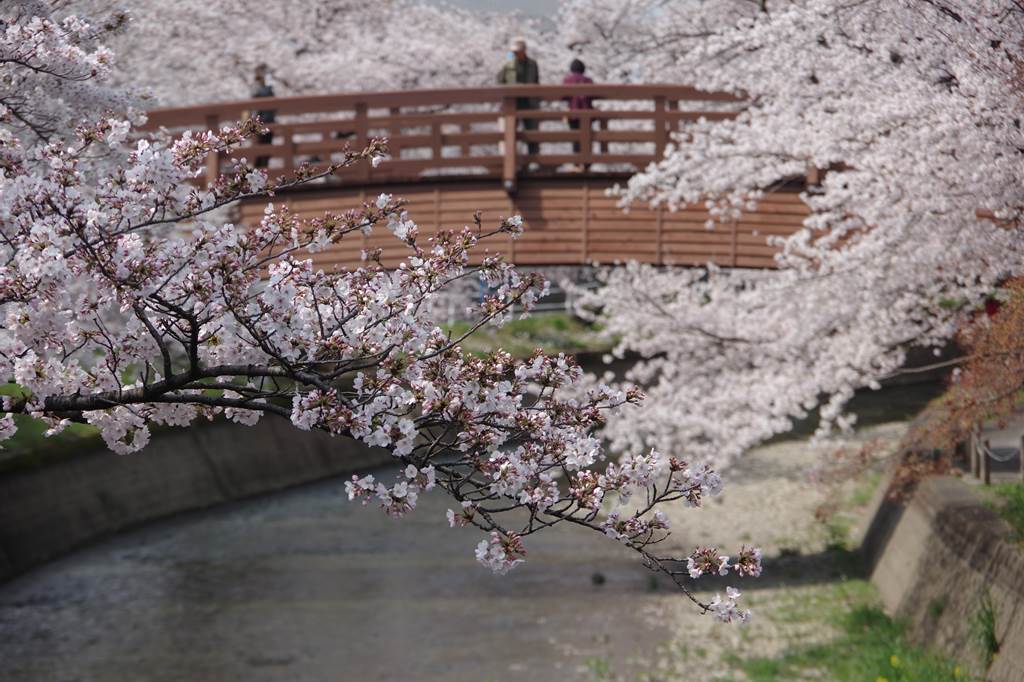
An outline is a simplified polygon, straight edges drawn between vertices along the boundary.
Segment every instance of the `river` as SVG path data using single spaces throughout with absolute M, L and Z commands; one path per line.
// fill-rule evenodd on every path
M 589 668 L 608 658 L 644 667 L 657 644 L 670 636 L 655 616 L 659 604 L 680 598 L 653 583 L 650 574 L 624 549 L 604 537 L 576 528 L 556 528 L 528 539 L 529 561 L 504 577 L 495 577 L 475 562 L 472 551 L 481 534 L 471 529 L 449 529 L 444 514 L 449 502 L 440 493 L 423 495 L 418 510 L 403 520 L 391 520 L 373 506 L 363 507 L 345 500 L 342 480 L 333 480 L 171 519 L 101 542 L 0 587 L 0 657 L 4 681 L 187 681 L 342 680 L 490 681 L 591 679 Z

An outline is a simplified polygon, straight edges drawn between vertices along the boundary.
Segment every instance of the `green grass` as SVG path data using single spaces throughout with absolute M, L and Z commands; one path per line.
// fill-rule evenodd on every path
M 846 551 L 852 549 L 853 531 L 859 517 L 863 515 L 863 510 L 872 500 L 882 480 L 882 473 L 877 470 L 870 470 L 860 474 L 852 490 L 838 501 L 820 521 L 827 551 Z
M 835 582 L 811 587 L 802 587 L 786 590 L 781 597 L 774 597 L 772 602 L 758 612 L 758 617 L 763 617 L 775 623 L 794 624 L 819 623 L 828 628 L 840 620 L 853 609 L 862 606 L 876 606 L 878 601 L 876 589 L 866 580 L 855 578 L 839 580 Z
M 927 607 L 928 616 L 937 620 L 944 613 L 947 606 L 947 600 L 945 596 L 941 596 L 931 600 Z
M 613 679 L 613 672 L 610 664 L 607 659 L 600 657 L 589 657 L 584 662 L 587 669 L 593 682 L 606 682 Z
M 69 457 L 83 450 L 98 447 L 102 442 L 97 429 L 87 424 L 71 424 L 62 433 L 46 438 L 44 434 L 48 427 L 43 421 L 24 415 L 15 415 L 14 419 L 18 429 L 12 437 L 0 443 L 0 474 L 43 466 L 47 463 Z M 14 384 L 0 384 L 0 395 L 17 396 L 23 395 L 22 389 Z
M 1013 532 L 1013 540 L 1019 543 L 1024 543 L 1024 484 L 1016 483 L 1005 483 L 995 485 L 990 488 L 990 493 L 992 497 L 991 506 L 1010 525 Z
M 877 607 L 861 606 L 849 613 L 840 624 L 841 634 L 834 642 L 788 653 L 778 659 L 759 658 L 742 661 L 740 666 L 751 682 L 770 682 L 805 678 L 811 675 L 836 682 L 859 682 L 884 680 L 888 682 L 951 682 L 968 679 L 963 669 L 944 659 L 907 644 L 904 639 L 903 628 L 889 618 Z
M 799 679 L 824 679 L 836 682 L 946 682 L 969 680 L 967 672 L 955 663 L 911 644 L 906 640 L 904 626 L 885 615 L 879 607 L 873 587 L 864 580 L 848 580 L 807 593 L 803 591 L 794 593 L 794 603 L 781 605 L 770 617 L 779 622 L 819 622 L 835 629 L 838 635 L 828 643 L 793 648 L 776 658 L 743 658 L 733 655 L 728 662 L 743 672 L 750 682 L 771 682 Z
M 17 433 L 9 439 L 0 443 L 3 449 L 0 453 L 0 473 L 35 467 L 73 455 L 85 449 L 93 449 L 102 443 L 98 430 L 87 424 L 72 424 L 59 434 L 49 437 L 44 436 L 47 426 L 44 422 L 24 415 L 15 415 L 15 421 L 18 427 Z
M 976 611 L 972 618 L 970 631 L 981 656 L 982 662 L 986 669 L 990 667 L 1000 648 L 1000 643 L 996 633 L 997 610 L 990 593 L 986 591 L 981 597 Z
M 826 538 L 826 549 L 830 551 L 841 551 L 849 549 L 849 543 L 853 527 L 853 520 L 849 514 L 839 512 L 831 515 L 822 522 L 823 528 Z
M 882 473 L 876 470 L 872 470 L 865 473 L 857 483 L 856 486 L 849 499 L 849 503 L 855 508 L 865 507 L 872 501 L 879 486 L 882 480 Z
M 969 302 L 967 298 L 952 298 L 946 297 L 939 300 L 938 304 L 941 309 L 948 310 L 957 310 L 966 307 Z
M 469 353 L 481 355 L 500 348 L 517 357 L 526 357 L 539 347 L 549 354 L 565 353 L 574 354 L 583 351 L 604 352 L 612 349 L 613 341 L 603 338 L 599 329 L 565 313 L 539 313 L 525 319 L 510 321 L 500 327 L 489 325 L 480 329 L 462 342 L 463 349 Z M 472 326 L 467 322 L 457 322 L 444 327 L 456 338 L 466 333 Z

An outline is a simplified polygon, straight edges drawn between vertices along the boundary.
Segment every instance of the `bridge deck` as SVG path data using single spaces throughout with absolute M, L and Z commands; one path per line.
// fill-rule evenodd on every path
M 346 149 L 360 149 L 373 137 L 387 138 L 392 159 L 373 169 L 368 163 L 342 171 L 328 182 L 277 196 L 302 214 L 355 208 L 384 190 L 410 200 L 410 213 L 424 231 L 467 224 L 478 209 L 488 221 L 517 212 L 524 216 L 529 230 L 518 242 L 491 245 L 522 264 L 607 262 L 633 259 L 656 264 L 702 264 L 710 261 L 723 266 L 771 267 L 774 250 L 765 244 L 767 236 L 792 234 L 808 212 L 796 193 L 804 179 L 794 179 L 794 189 L 772 194 L 757 212 L 709 231 L 704 227 L 708 216 L 701 207 L 672 212 L 637 207 L 625 215 L 604 191 L 662 156 L 673 134 L 695 119 L 722 120 L 734 118 L 744 104 L 732 94 L 703 92 L 679 85 L 592 85 L 588 86 L 525 86 L 270 98 L 150 111 L 149 128 L 187 129 L 216 128 L 221 122 L 243 118 L 252 112 L 275 111 L 270 138 L 207 162 L 207 179 L 215 178 L 233 158 L 259 159 L 272 176 L 288 175 L 305 165 L 315 170 L 341 158 Z M 384 263 L 395 265 L 404 248 L 385 234 L 350 240 L 319 257 L 325 263 L 356 264 L 363 248 L 384 247 Z M 563 101 L 569 93 L 596 98 L 593 109 L 568 111 Z M 241 206 L 241 220 L 248 225 L 259 218 L 264 201 Z M 580 121 L 578 129 L 569 128 L 568 118 Z M 536 108 L 520 108 L 527 97 Z

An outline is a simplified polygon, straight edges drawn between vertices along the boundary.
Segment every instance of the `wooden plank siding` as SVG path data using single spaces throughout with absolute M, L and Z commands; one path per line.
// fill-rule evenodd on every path
M 769 236 L 786 236 L 798 230 L 808 211 L 796 188 L 770 193 L 756 210 L 734 223 L 717 224 L 711 231 L 704 226 L 709 217 L 704 207 L 690 207 L 674 212 L 635 205 L 625 213 L 607 193 L 617 179 L 579 174 L 536 178 L 523 177 L 515 195 L 509 195 L 495 180 L 421 181 L 384 187 L 406 201 L 410 216 L 418 225 L 423 239 L 443 228 L 459 228 L 473 223 L 473 213 L 481 210 L 485 226 L 494 225 L 503 217 L 516 213 L 523 216 L 527 231 L 515 242 L 505 238 L 484 242 L 475 254 L 501 252 L 519 265 L 561 265 L 603 263 L 632 260 L 661 265 L 703 265 L 710 262 L 725 267 L 771 268 L 776 249 L 766 243 Z M 342 212 L 372 201 L 382 188 L 334 186 L 283 193 L 274 198 L 302 218 L 312 218 L 326 211 Z M 321 266 L 358 267 L 363 249 L 382 248 L 382 263 L 394 268 L 409 252 L 383 227 L 368 236 L 350 235 L 313 259 Z M 238 219 L 244 225 L 254 225 L 261 218 L 266 201 L 249 201 L 241 204 Z

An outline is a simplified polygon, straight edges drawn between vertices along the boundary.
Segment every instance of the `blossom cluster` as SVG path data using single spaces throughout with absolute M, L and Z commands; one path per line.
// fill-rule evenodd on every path
M 490 568 L 496 574 L 503 575 L 519 564 L 523 562 L 522 558 L 526 553 L 519 536 L 513 533 L 503 535 L 496 532 L 491 532 L 488 538 L 480 541 L 475 550 L 477 560 L 482 564 Z
M 378 499 L 383 510 L 390 516 L 398 518 L 415 508 L 419 494 L 435 488 L 436 472 L 433 466 L 429 466 L 419 469 L 412 463 L 404 468 L 403 476 L 390 487 L 376 481 L 372 474 L 362 477 L 354 476 L 346 484 L 346 492 L 350 501 L 360 499 L 365 506 L 374 495 Z
M 751 611 L 738 608 L 737 601 L 741 595 L 740 591 L 731 587 L 726 587 L 726 597 L 723 599 L 720 594 L 716 594 L 710 603 L 708 609 L 713 615 L 715 619 L 727 623 L 736 621 L 742 623 L 747 623 L 751 618 Z
M 687 571 L 690 577 L 695 579 L 705 575 L 713 575 L 726 576 L 731 568 L 740 576 L 749 576 L 756 577 L 760 575 L 762 568 L 761 563 L 762 555 L 760 550 L 756 548 L 742 548 L 736 561 L 731 565 L 728 556 L 719 554 L 717 548 L 701 547 L 693 552 L 687 560 Z

